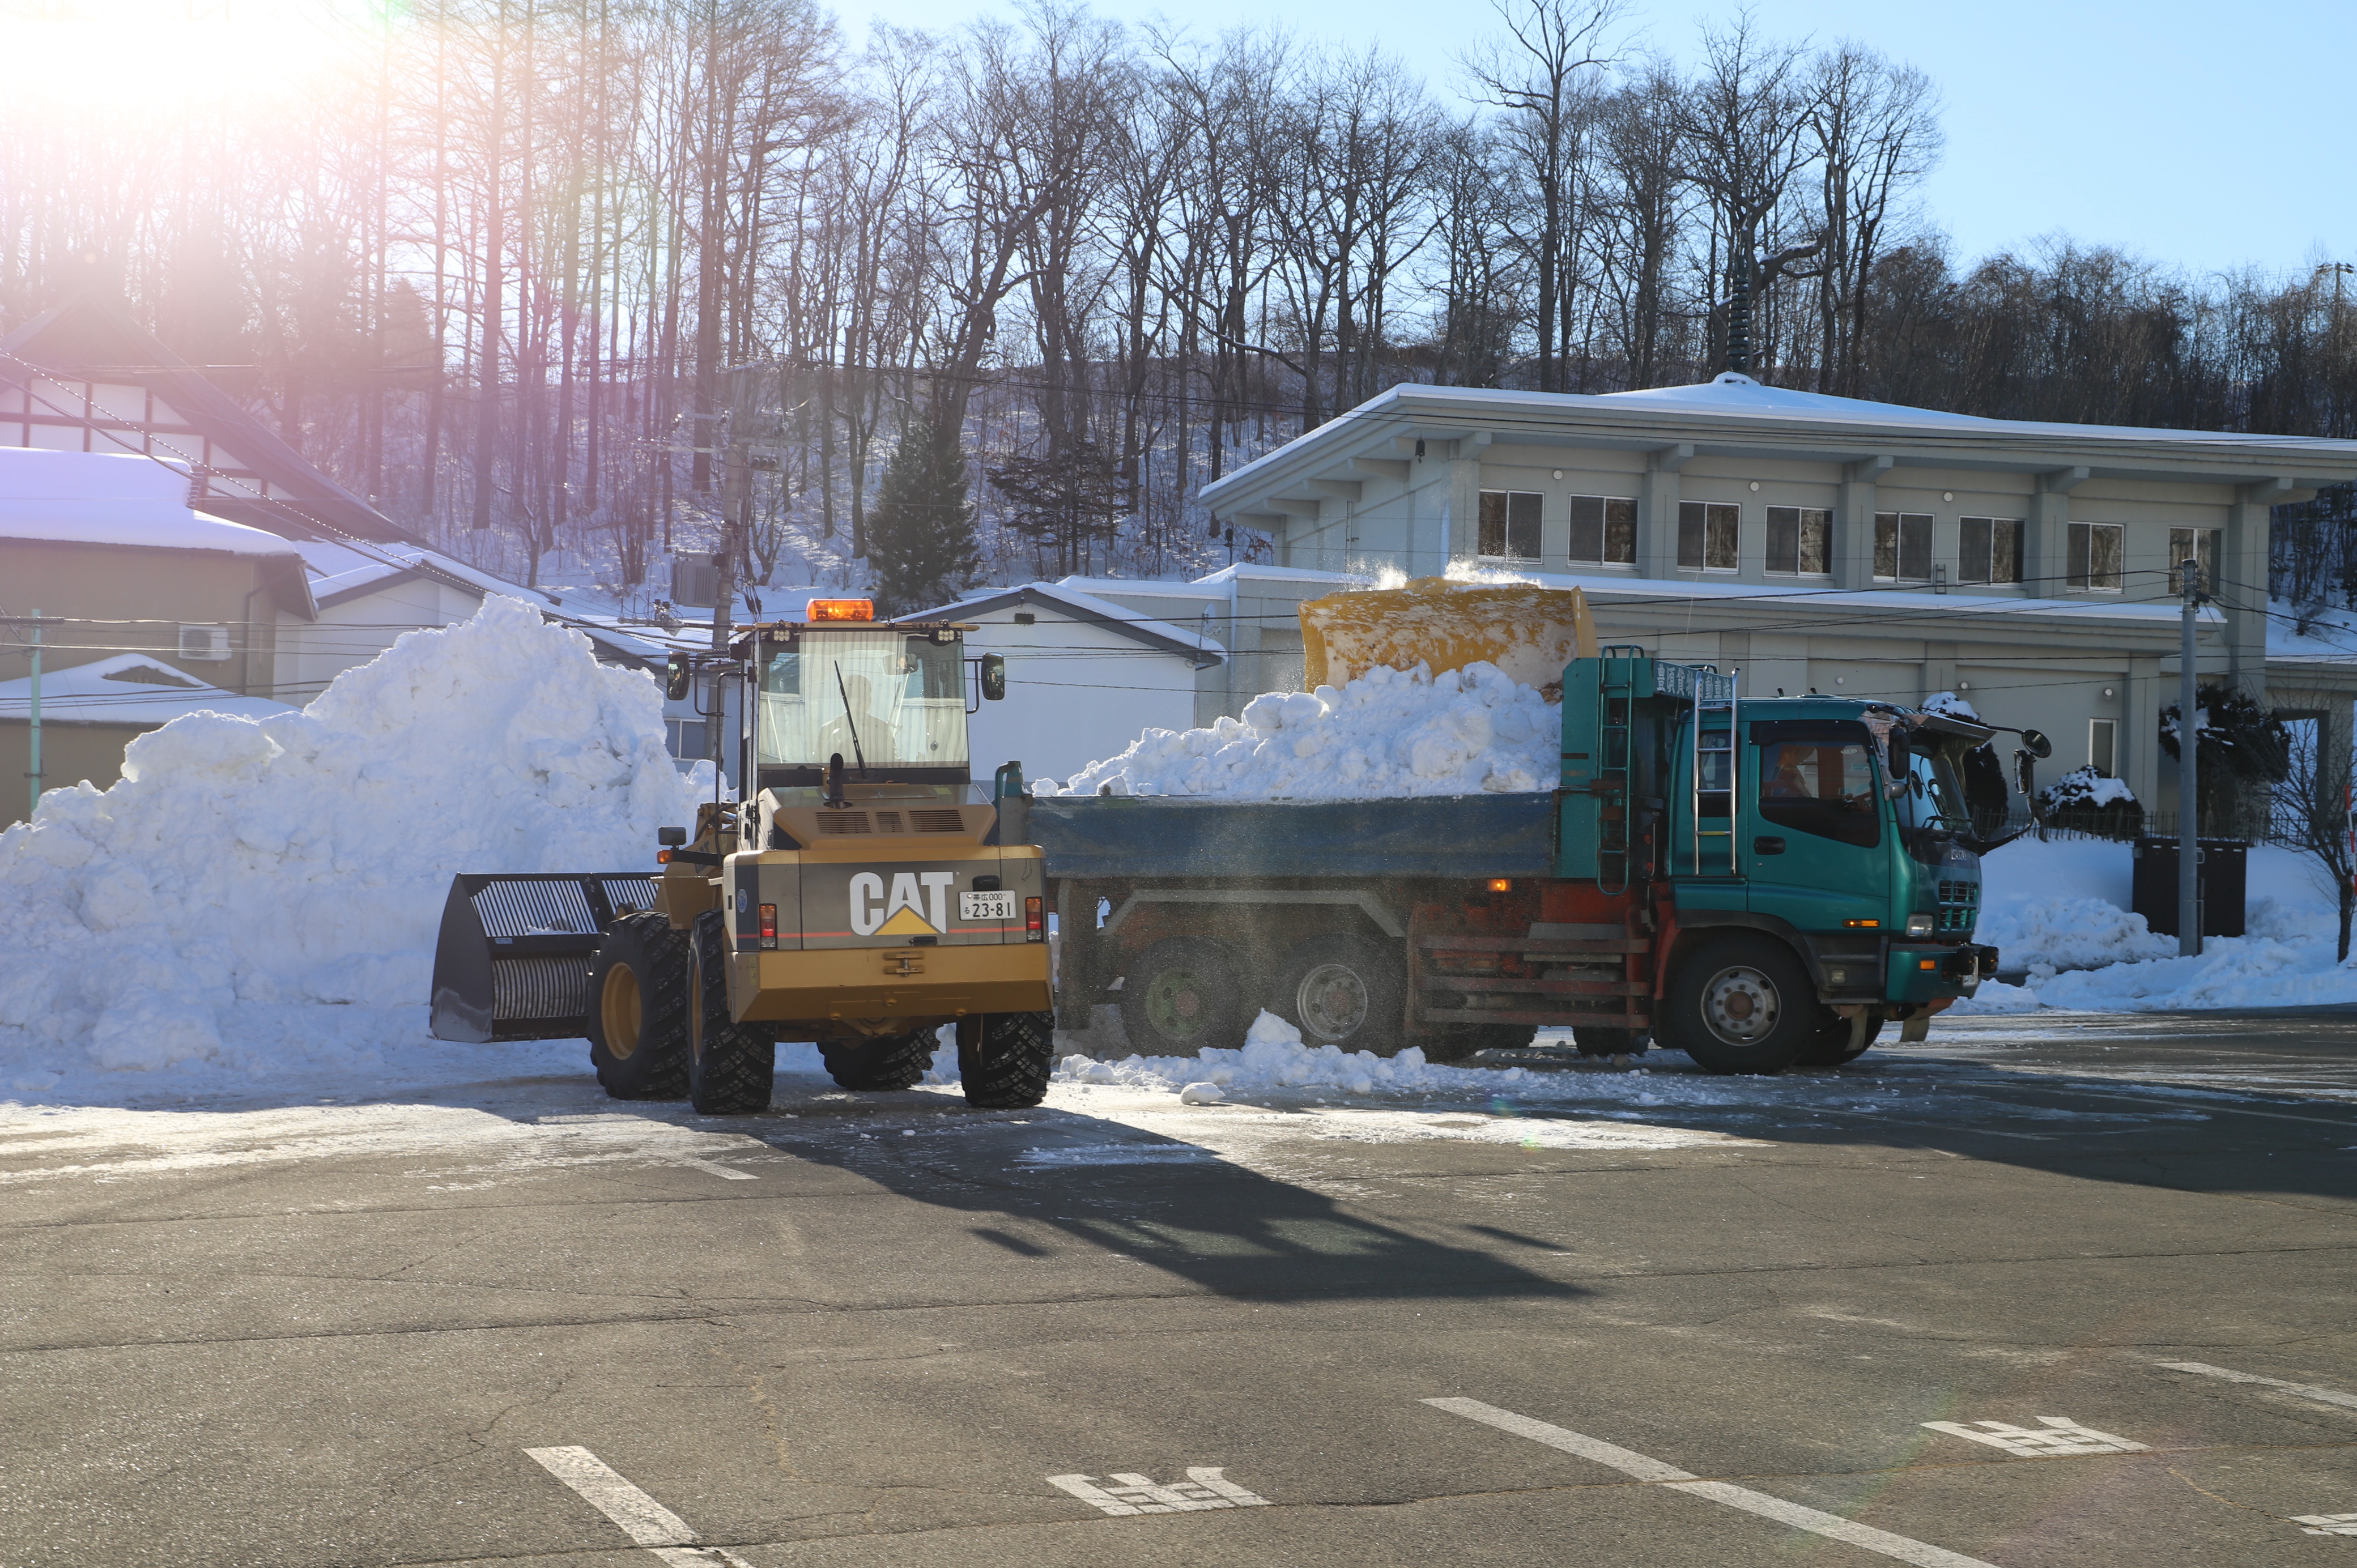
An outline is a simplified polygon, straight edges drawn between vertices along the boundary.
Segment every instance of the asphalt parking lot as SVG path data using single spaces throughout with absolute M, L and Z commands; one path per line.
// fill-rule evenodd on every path
M 1190 1110 L 1116 1089 L 1064 1090 L 1034 1112 L 972 1113 L 951 1093 L 847 1096 L 816 1077 L 783 1077 L 771 1114 L 727 1122 L 604 1101 L 587 1078 L 492 1080 L 395 1102 L 239 1105 L 147 1112 L 18 1109 L 0 1117 L 0 1565 L 59 1564 L 950 1564 L 1789 1563 L 2311 1563 L 2357 1554 L 2357 1016 L 2305 1015 L 1964 1022 L 1843 1069 L 1747 1084 L 1726 1097 L 1673 1056 L 1641 1075 L 1528 1074 L 1512 1093 L 1358 1101 L 1305 1092 Z

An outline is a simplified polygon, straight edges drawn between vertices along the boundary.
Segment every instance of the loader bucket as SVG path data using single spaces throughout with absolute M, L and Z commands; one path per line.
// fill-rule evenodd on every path
M 455 876 L 441 921 L 432 982 L 430 1033 L 438 1039 L 468 1043 L 573 1037 L 585 1034 L 589 1008 L 588 978 L 591 959 L 614 918 L 654 907 L 655 873 L 612 872 L 587 874 L 462 874 Z
M 1523 685 L 1555 688 L 1572 658 L 1598 656 L 1597 635 L 1583 591 L 1526 585 L 1474 585 L 1427 576 L 1401 588 L 1349 592 L 1303 603 L 1297 610 L 1304 641 L 1306 689 L 1341 684 L 1379 665 L 1406 670 L 1423 662 L 1435 675 L 1486 660 Z

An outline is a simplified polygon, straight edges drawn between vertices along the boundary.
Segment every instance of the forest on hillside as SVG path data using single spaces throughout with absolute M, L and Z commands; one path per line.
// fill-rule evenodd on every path
M 884 28 L 856 46 L 807 0 L 413 0 L 305 81 L 242 112 L 61 114 L 37 92 L 0 98 L 0 323 L 16 326 L 79 287 L 108 287 L 321 465 L 439 547 L 520 580 L 600 581 L 642 607 L 669 592 L 668 553 L 713 548 L 733 508 L 735 570 L 758 583 L 872 583 L 900 606 L 936 601 L 967 583 L 1072 573 L 1189 573 L 1265 548 L 1195 500 L 1202 484 L 1402 380 L 1592 393 L 1689 381 L 1737 365 L 1774 384 L 2002 417 L 2343 436 L 2357 435 L 2357 282 L 2346 265 L 2194 277 L 2158 260 L 2050 239 L 2022 253 L 1956 257 L 1919 193 L 1942 148 L 1937 83 L 1862 42 L 1794 48 L 1736 20 L 1705 30 L 1690 69 L 1638 50 L 1616 0 L 1496 0 L 1439 93 L 1395 58 L 1264 30 L 1209 38 L 1120 26 L 1053 0 L 941 38 Z M 2348 498 L 2329 495 L 2279 529 L 2278 591 L 2303 602 L 2352 591 Z

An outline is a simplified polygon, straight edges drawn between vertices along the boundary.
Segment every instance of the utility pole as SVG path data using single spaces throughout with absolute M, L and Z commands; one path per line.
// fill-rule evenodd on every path
M 41 613 L 37 606 L 31 610 L 30 670 L 28 723 L 28 776 L 30 790 L 27 820 L 37 809 L 43 789 L 43 765 L 41 750 L 41 641 L 42 628 Z
M 2180 565 L 2181 616 L 2179 731 L 2179 742 L 2180 815 L 2179 858 L 2179 938 L 2180 957 L 2199 957 L 2202 950 L 2200 915 L 2198 759 L 2199 732 L 2196 635 L 2198 609 L 2202 598 L 2198 558 L 2188 558 Z

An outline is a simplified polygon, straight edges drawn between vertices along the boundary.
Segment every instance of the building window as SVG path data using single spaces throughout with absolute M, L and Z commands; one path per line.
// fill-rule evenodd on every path
M 2190 556 L 2196 560 L 2201 579 L 2200 586 L 2209 593 L 2217 589 L 2217 556 L 2221 530 L 2213 528 L 2173 528 L 2169 530 L 2169 591 L 2171 596 L 2182 595 L 2181 564 Z
M 2022 575 L 2022 522 L 2018 520 L 1967 517 L 1960 520 L 1959 582 L 1970 584 L 2018 584 Z
M 1484 491 L 1480 493 L 1479 554 L 1488 558 L 1537 561 L 1540 555 L 1540 528 L 1541 495 L 1532 492 Z
M 2090 720 L 2088 764 L 2101 778 L 2116 778 L 2116 720 L 2098 718 Z
M 1570 497 L 1569 559 L 1575 563 L 1596 564 L 1634 564 L 1634 541 L 1636 504 L 1632 499 L 1584 496 Z
M 1789 507 L 1769 507 L 1766 513 L 1766 570 L 1769 574 L 1790 575 L 1830 575 L 1831 513 L 1827 510 Z
M 1738 567 L 1738 506 L 1731 504 L 1681 501 L 1679 510 L 1678 563 L 1680 569 L 1734 572 Z
M 2120 593 L 2122 589 L 2123 525 L 2073 522 L 2068 525 L 2066 579 L 2070 587 L 2093 592 Z
M 1885 581 L 1929 581 L 1932 575 L 1932 518 L 1929 514 L 1876 513 L 1875 531 L 1874 577 Z

